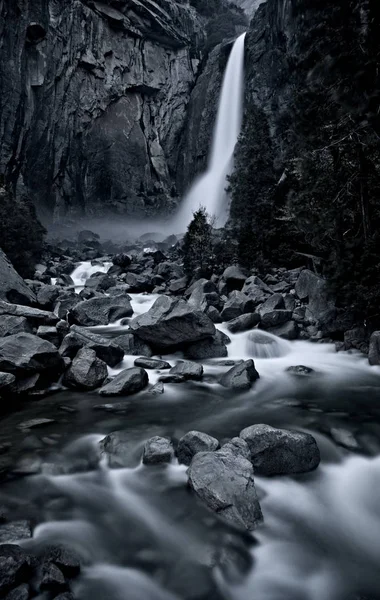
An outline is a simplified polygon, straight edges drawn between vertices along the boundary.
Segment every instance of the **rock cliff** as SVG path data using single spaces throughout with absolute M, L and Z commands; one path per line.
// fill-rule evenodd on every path
M 173 184 L 179 146 L 179 138 L 185 122 L 187 105 L 195 82 L 203 37 L 202 21 L 189 5 L 171 0 L 122 0 L 102 2 L 87 0 L 16 0 L 0 2 L 0 173 L 16 192 L 31 197 L 45 221 L 52 218 L 103 215 L 107 213 L 137 215 L 169 210 L 176 193 Z

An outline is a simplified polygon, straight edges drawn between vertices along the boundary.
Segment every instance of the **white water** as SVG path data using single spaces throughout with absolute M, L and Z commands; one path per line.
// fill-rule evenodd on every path
M 90 278 L 94 274 L 98 272 L 102 273 L 106 273 L 113 264 L 110 262 L 106 262 L 102 264 L 93 264 L 89 261 L 87 261 L 79 264 L 77 268 L 73 272 L 70 277 L 74 280 L 75 290 L 78 292 L 84 288 L 86 280 Z
M 173 225 L 176 230 L 185 231 L 187 224 L 191 221 L 193 213 L 201 206 L 205 207 L 208 214 L 216 218 L 216 226 L 222 226 L 227 219 L 228 199 L 225 190 L 227 185 L 226 178 L 232 168 L 234 151 L 241 128 L 243 101 L 244 63 L 244 43 L 246 34 L 242 34 L 236 41 L 231 51 L 225 72 L 219 104 L 208 167 L 206 172 L 196 181 L 184 199 L 179 211 L 173 220 Z

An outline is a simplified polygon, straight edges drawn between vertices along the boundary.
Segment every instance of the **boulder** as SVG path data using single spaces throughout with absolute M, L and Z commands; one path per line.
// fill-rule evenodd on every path
M 223 281 L 226 283 L 228 292 L 235 290 L 241 291 L 244 285 L 246 280 L 246 276 L 242 272 L 238 266 L 234 265 L 233 266 L 227 267 L 223 273 L 222 276 Z
M 134 313 L 130 303 L 130 299 L 128 295 L 121 295 L 110 297 L 106 296 L 92 298 L 81 302 L 72 308 L 69 313 L 68 317 L 69 323 L 87 327 L 101 325 L 107 325 L 120 319 L 131 316 Z
M 336 310 L 334 300 L 326 280 L 318 276 L 314 273 L 307 269 L 303 269 L 300 274 L 295 285 L 295 290 L 299 299 L 303 301 L 308 301 L 308 309 L 314 319 L 322 324 L 326 327 L 332 323 L 336 315 Z
M 58 374 L 62 372 L 64 364 L 61 357 L 57 349 L 53 344 L 34 335 L 26 333 L 20 333 L 0 339 L 0 370 L 14 374 L 19 377 L 31 375 L 37 373 L 47 372 L 50 374 Z
M 9 390 L 16 379 L 14 375 L 10 373 L 0 372 L 0 394 L 8 391 Z
M 170 463 L 174 456 L 175 455 L 173 445 L 169 439 L 158 436 L 154 436 L 147 441 L 144 446 L 142 459 L 144 464 L 149 465 L 153 465 L 165 463 Z
M 223 448 L 214 452 L 199 452 L 194 455 L 188 471 L 188 478 L 189 484 L 196 494 L 205 502 L 208 507 L 230 523 L 237 527 L 250 530 L 254 530 L 262 520 L 262 514 L 254 483 L 253 470 L 251 462 L 238 453 L 228 448 Z
M 227 322 L 227 326 L 228 330 L 232 333 L 236 333 L 246 331 L 251 329 L 257 325 L 260 321 L 260 315 L 257 313 L 248 313 L 237 317 Z
M 52 563 L 47 563 L 42 565 L 40 576 L 41 576 L 39 587 L 40 591 L 44 592 L 45 591 L 52 594 L 55 596 L 61 591 L 65 590 L 67 588 L 67 584 L 64 576 L 61 570 L 57 566 Z
M 85 347 L 79 350 L 71 365 L 64 375 L 63 384 L 68 387 L 86 390 L 92 390 L 102 386 L 108 375 L 107 364 L 98 358 L 95 351 L 87 347 Z
M 120 267 L 123 271 L 127 269 L 131 263 L 131 259 L 129 255 L 125 253 L 119 253 L 121 254 L 117 254 L 112 258 L 113 265 Z
M 59 319 L 54 313 L 27 306 L 12 304 L 0 300 L 0 318 L 5 315 L 10 315 L 25 318 L 33 326 L 45 325 L 47 326 L 56 324 L 59 320 Z
M 108 383 L 100 389 L 99 393 L 103 396 L 124 396 L 133 394 L 138 392 L 145 388 L 148 384 L 148 375 L 145 370 L 139 367 L 133 367 L 122 371 L 117 375 Z
M 23 332 L 26 333 L 32 333 L 32 328 L 25 317 L 10 315 L 5 314 L 0 317 L 0 337 L 4 337 L 10 335 Z
M 37 293 L 37 301 L 38 305 L 42 307 L 43 309 L 52 310 L 57 299 L 60 294 L 60 290 L 57 286 L 51 285 L 42 285 Z
M 177 455 L 179 462 L 189 466 L 193 457 L 197 452 L 214 451 L 219 448 L 219 441 L 215 438 L 202 432 L 196 431 L 191 431 L 187 433 L 179 440 L 177 448 Z
M 285 305 L 283 296 L 279 293 L 275 293 L 267 299 L 263 304 L 258 307 L 258 311 L 260 314 L 262 316 L 273 311 L 278 310 L 285 309 Z
M 278 337 L 288 340 L 293 340 L 298 339 L 299 335 L 299 326 L 295 321 L 291 320 L 281 325 L 275 327 L 271 327 L 267 329 L 267 331 Z
M 37 336 L 44 340 L 48 341 L 57 347 L 59 347 L 61 342 L 61 337 L 56 328 L 57 327 L 51 326 L 39 326 L 37 332 Z
M 138 358 L 134 361 L 134 366 L 141 367 L 147 369 L 155 369 L 159 370 L 164 369 L 170 369 L 171 365 L 167 362 L 161 359 L 156 359 L 142 356 Z
M 16 588 L 13 589 L 5 598 L 5 600 L 29 600 L 30 596 L 30 592 L 29 585 L 27 584 L 22 584 Z
M 238 391 L 242 391 L 250 389 L 252 385 L 259 377 L 259 375 L 255 368 L 254 361 L 250 359 L 234 366 L 223 375 L 220 380 L 220 384 L 224 387 Z
M 255 308 L 255 304 L 252 299 L 247 296 L 243 293 L 239 291 L 235 290 L 230 293 L 222 311 L 221 316 L 223 321 L 229 321 L 238 317 L 245 313 L 250 313 L 254 312 Z
M 228 355 L 227 344 L 231 342 L 230 338 L 222 332 L 217 330 L 215 336 L 189 345 L 185 348 L 184 353 L 187 358 L 200 360 L 225 357 Z
M 9 302 L 28 305 L 36 303 L 36 296 L 16 271 L 2 250 L 0 248 L 0 299 Z
M 368 359 L 370 365 L 380 365 L 380 331 L 376 331 L 371 334 L 369 345 L 369 352 Z
M 89 331 L 85 328 L 73 325 L 69 334 L 65 336 L 59 349 L 60 354 L 64 358 L 69 358 L 73 359 L 81 348 L 87 347 L 95 351 L 98 358 L 106 363 L 109 367 L 114 367 L 122 361 L 124 356 L 124 351 L 113 339 L 105 338 L 100 335 Z
M 161 296 L 156 301 L 150 310 L 144 314 L 134 319 L 130 323 L 130 330 L 141 339 L 157 348 L 165 349 L 177 346 L 181 346 L 212 337 L 215 333 L 215 327 L 211 320 L 202 312 L 194 308 L 185 301 L 167 297 L 168 296 Z
M 0 547 L 0 596 L 2 596 L 17 586 L 27 581 L 31 577 L 35 563 L 35 559 L 20 547 L 16 545 L 6 544 L 2 544 Z
M 159 264 L 156 269 L 156 273 L 162 277 L 167 281 L 174 279 L 178 279 L 184 276 L 183 268 L 179 265 L 168 261 L 164 261 Z
M 221 315 L 219 311 L 216 307 L 212 306 L 208 306 L 205 312 L 208 317 L 210 318 L 213 323 L 222 323 L 222 319 Z
M 113 338 L 113 342 L 119 346 L 123 349 L 126 355 L 139 356 L 151 357 L 153 353 L 152 349 L 144 342 L 134 335 L 130 333 L 126 333 L 117 336 Z
M 166 383 L 173 383 L 177 384 L 178 383 L 182 383 L 186 381 L 185 377 L 183 375 L 175 374 L 164 374 L 159 377 L 159 382 L 163 384 Z
M 99 272 L 93 274 L 86 280 L 85 285 L 85 289 L 86 289 L 98 292 L 106 292 L 107 290 L 115 285 L 115 279 L 108 273 Z
M 250 276 L 246 281 L 241 291 L 248 296 L 252 301 L 254 305 L 254 308 L 265 301 L 267 298 L 273 294 L 272 290 L 260 279 L 256 276 Z
M 277 309 L 279 310 L 274 310 L 266 312 L 261 314 L 260 328 L 267 329 L 275 327 L 283 324 L 291 320 L 292 316 L 292 311 Z
M 291 375 L 300 376 L 302 377 L 312 375 L 310 374 L 315 373 L 314 369 L 311 368 L 303 365 L 295 365 L 293 366 L 287 367 L 285 371 L 291 374 Z
M 256 473 L 264 475 L 287 475 L 307 472 L 313 470 L 319 465 L 320 459 L 320 453 L 316 442 L 313 436 L 309 434 L 300 432 L 277 429 L 265 424 L 258 424 L 246 428 L 240 432 L 240 436 L 248 445 L 250 450 L 252 463 Z
M 152 273 L 145 272 L 141 274 L 127 273 L 125 280 L 128 285 L 128 290 L 132 293 L 137 293 L 152 292 L 155 286 Z
M 201 380 L 203 373 L 203 366 L 197 363 L 191 361 L 185 360 L 187 361 L 179 361 L 175 366 L 171 368 L 169 374 L 172 375 L 177 375 L 181 376 L 185 380 Z
M 44 551 L 42 557 L 43 563 L 52 563 L 56 565 L 64 575 L 66 578 L 73 578 L 78 576 L 81 570 L 81 559 L 74 550 L 61 546 L 48 546 Z
M 183 293 L 186 289 L 188 280 L 187 276 L 185 276 L 172 282 L 169 287 L 169 291 L 173 294 L 179 294 Z M 156 281 L 155 284 L 157 285 Z

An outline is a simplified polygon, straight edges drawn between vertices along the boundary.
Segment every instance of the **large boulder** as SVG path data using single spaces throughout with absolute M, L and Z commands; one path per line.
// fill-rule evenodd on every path
M 63 384 L 68 387 L 77 388 L 85 390 L 92 390 L 102 386 L 108 375 L 107 364 L 98 358 L 94 350 L 85 347 L 79 350 L 68 370 L 65 374 L 63 380 Z
M 0 318 L 4 315 L 19 317 L 24 317 L 32 326 L 47 325 L 45 326 L 55 325 L 59 321 L 59 317 L 52 312 L 21 305 L 13 304 L 0 300 Z
M 42 285 L 37 293 L 37 301 L 38 305 L 45 309 L 52 310 L 57 299 L 60 294 L 60 288 L 54 285 Z
M 229 321 L 238 317 L 245 313 L 250 313 L 254 312 L 255 307 L 255 303 L 246 295 L 240 291 L 234 290 L 229 295 L 228 299 L 223 308 L 221 315 L 223 321 Z
M 222 279 L 226 284 L 228 292 L 233 291 L 231 290 L 236 290 L 240 291 L 243 287 L 246 280 L 246 275 L 244 275 L 238 266 L 234 265 L 226 268 L 222 275 Z
M 56 347 L 49 342 L 29 333 L 20 333 L 0 339 L 0 370 L 20 376 L 28 376 L 37 373 L 47 372 L 50 374 L 58 374 L 62 372 L 63 368 L 63 361 Z
M 260 326 L 263 329 L 267 329 L 279 326 L 291 320 L 292 316 L 292 311 L 288 311 L 283 309 L 274 309 L 276 310 L 268 311 L 261 315 L 261 319 Z
M 292 320 L 275 327 L 271 327 L 267 329 L 267 331 L 278 337 L 288 340 L 296 340 L 299 336 L 299 332 L 300 330 L 298 324 Z
M 193 456 L 199 452 L 214 451 L 219 448 L 219 441 L 215 438 L 205 433 L 197 431 L 191 431 L 187 433 L 179 440 L 177 448 L 177 455 L 179 462 L 189 466 L 193 457 Z
M 238 391 L 242 391 L 250 389 L 252 385 L 259 377 L 259 375 L 255 368 L 254 361 L 250 359 L 234 366 L 223 375 L 220 380 L 220 384 L 224 387 Z
M 240 432 L 240 436 L 248 445 L 250 450 L 252 463 L 256 473 L 264 475 L 283 475 L 301 473 L 313 470 L 319 465 L 320 459 L 320 453 L 316 442 L 313 436 L 309 434 L 300 432 L 277 429 L 265 424 L 258 424 L 246 428 Z
M 12 315 L 2 315 L 0 318 L 0 337 L 4 337 L 10 335 L 23 332 L 26 333 L 32 333 L 32 328 L 25 317 L 16 316 Z
M 334 300 L 327 281 L 309 270 L 305 268 L 300 274 L 295 285 L 295 290 L 297 295 L 300 300 L 308 302 L 308 309 L 312 317 L 322 325 L 326 327 L 330 325 L 334 320 L 336 315 L 336 310 Z
M 70 328 L 70 333 L 65 336 L 59 349 L 60 354 L 64 358 L 69 358 L 73 359 L 81 348 L 86 347 L 94 350 L 98 358 L 105 362 L 109 367 L 114 367 L 122 361 L 124 356 L 124 350 L 112 339 L 107 338 L 89 331 L 85 328 L 74 325 Z
M 258 311 L 260 315 L 264 315 L 273 311 L 278 310 L 285 309 L 285 304 L 283 295 L 279 293 L 275 293 L 267 299 L 263 304 L 258 307 Z
M 153 465 L 165 463 L 170 463 L 174 456 L 174 449 L 172 444 L 169 439 L 158 436 L 154 436 L 147 441 L 144 446 L 142 459 L 144 464 L 149 465 Z
M 205 360 L 203 359 L 219 358 L 226 357 L 228 353 L 226 344 L 230 343 L 230 338 L 222 332 L 217 330 L 215 336 L 189 345 L 184 349 L 185 356 L 190 359 Z
M 260 279 L 256 276 L 250 276 L 246 281 L 242 289 L 242 292 L 250 297 L 255 307 L 267 300 L 267 298 L 273 294 L 273 291 Z
M 124 396 L 133 394 L 139 392 L 147 386 L 149 381 L 148 376 L 145 370 L 139 367 L 133 367 L 122 371 L 117 375 L 108 383 L 100 389 L 99 393 L 103 396 Z
M 196 309 L 183 300 L 174 299 L 166 296 L 161 296 L 156 301 L 150 310 L 144 314 L 136 318 L 130 322 L 130 330 L 141 339 L 154 346 L 163 350 L 171 347 L 187 345 L 214 336 L 216 331 L 213 323 L 203 312 Z
M 126 333 L 117 336 L 113 338 L 113 342 L 121 347 L 126 355 L 150 357 L 154 354 L 150 347 L 136 336 L 130 333 Z
M 370 365 L 380 365 L 380 331 L 376 331 L 371 334 L 369 345 L 369 352 L 368 359 Z
M 262 519 L 262 514 L 254 483 L 253 470 L 251 462 L 232 447 L 224 447 L 216 452 L 198 452 L 193 456 L 188 472 L 188 480 L 191 487 L 198 496 L 205 502 L 208 507 L 230 523 L 240 528 L 251 530 L 255 529 Z
M 260 321 L 260 315 L 257 313 L 248 313 L 237 317 L 227 322 L 227 326 L 228 330 L 232 333 L 236 333 L 246 331 L 251 329 L 257 325 Z
M 101 325 L 107 325 L 118 320 L 133 315 L 133 310 L 130 301 L 129 295 L 111 296 L 105 296 L 92 298 L 81 302 L 71 309 L 68 316 L 69 322 L 75 324 L 87 327 Z
M 4 300 L 8 302 L 12 302 L 29 305 L 36 302 L 36 296 L 16 271 L 2 250 L 0 248 L 0 299 Z

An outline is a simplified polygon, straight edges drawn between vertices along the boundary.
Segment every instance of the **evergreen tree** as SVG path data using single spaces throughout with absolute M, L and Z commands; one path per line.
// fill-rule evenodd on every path
M 212 227 L 210 223 L 210 219 L 204 207 L 200 207 L 194 214 L 184 237 L 183 251 L 184 253 L 184 269 L 186 274 L 191 278 L 196 277 L 211 277 L 214 257 L 213 254 L 212 231 Z

